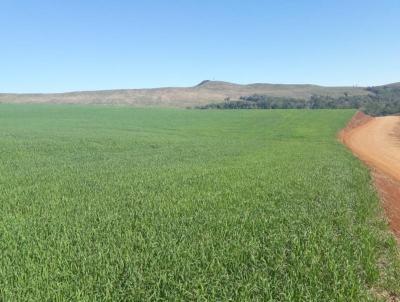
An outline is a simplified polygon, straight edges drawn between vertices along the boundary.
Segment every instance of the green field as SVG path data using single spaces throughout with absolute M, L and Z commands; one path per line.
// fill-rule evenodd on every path
M 272 110 L 210 111 L 159 109 L 137 109 L 126 107 L 47 105 L 3 105 L 0 109 L 0 301 L 143 301 L 148 300 L 207 301 L 362 301 L 399 293 L 399 259 L 394 240 L 389 233 L 367 169 L 335 139 L 336 133 L 353 114 L 353 110 Z

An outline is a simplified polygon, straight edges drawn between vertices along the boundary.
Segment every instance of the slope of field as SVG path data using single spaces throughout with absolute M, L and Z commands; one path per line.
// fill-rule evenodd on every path
M 368 171 L 335 138 L 336 133 L 355 112 L 343 110 L 207 111 L 159 109 L 138 109 L 123 107 L 44 105 L 0 105 L 0 237 L 0 301 L 142 301 L 146 300 L 273 301 L 366 301 L 381 297 L 395 297 L 399 292 L 399 269 L 395 243 L 382 219 L 378 198 L 371 184 Z
M 257 93 L 274 96 L 304 98 L 308 98 L 313 95 L 343 96 L 345 92 L 349 95 L 364 95 L 369 93 L 365 89 L 354 87 L 326 87 L 314 85 L 287 85 L 265 84 L 256 84 L 242 85 L 217 81 L 205 81 L 196 86 L 181 88 L 174 87 L 166 88 L 142 89 L 109 90 L 105 91 L 90 91 L 52 94 L 0 94 L 0 103 L 57 103 L 80 104 L 127 104 L 137 106 L 189 107 L 200 105 L 204 105 L 215 102 L 221 102 L 228 97 L 233 99 Z
M 384 204 L 391 223 L 392 228 L 396 235 L 400 238 L 400 116 L 389 116 L 372 118 L 366 116 L 358 120 L 362 120 L 365 122 L 343 133 L 343 140 L 355 154 L 365 161 L 376 170 L 378 186 L 384 196 Z M 386 175 L 386 182 L 384 180 Z

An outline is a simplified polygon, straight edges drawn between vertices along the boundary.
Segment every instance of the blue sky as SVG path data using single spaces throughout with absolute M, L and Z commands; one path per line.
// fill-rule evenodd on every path
M 201 1 L 183 0 L 158 1 L 48 0 L 0 0 L 0 92 L 55 92 L 83 90 L 169 86 L 192 86 L 205 79 L 223 80 L 240 83 L 264 82 L 275 83 L 311 83 L 325 85 L 375 85 L 400 81 L 400 0 L 307 0 L 265 1 L 205 0 Z

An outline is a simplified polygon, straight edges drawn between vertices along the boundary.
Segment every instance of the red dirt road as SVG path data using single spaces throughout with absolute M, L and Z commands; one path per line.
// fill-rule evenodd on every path
M 344 140 L 351 150 L 359 156 L 363 160 L 399 181 L 400 181 L 400 116 L 375 117 L 362 125 L 353 129 L 346 134 Z
M 361 113 L 357 113 L 349 124 L 347 128 L 342 131 L 341 136 L 342 141 L 362 160 L 372 167 L 375 184 L 383 201 L 383 205 L 391 227 L 396 236 L 400 241 L 400 116 L 392 116 L 372 118 Z

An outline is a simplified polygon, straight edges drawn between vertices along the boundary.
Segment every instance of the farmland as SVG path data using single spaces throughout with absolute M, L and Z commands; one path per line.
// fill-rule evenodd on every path
M 367 169 L 336 139 L 336 134 L 354 114 L 354 110 L 243 110 L 237 111 L 162 109 L 146 109 L 107 106 L 19 105 L 1 104 L 0 109 L 0 251 L 0 301 L 108 301 L 179 300 L 222 301 L 231 300 L 294 301 L 366 301 L 399 294 L 399 258 L 395 242 L 388 229 Z

